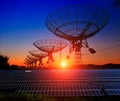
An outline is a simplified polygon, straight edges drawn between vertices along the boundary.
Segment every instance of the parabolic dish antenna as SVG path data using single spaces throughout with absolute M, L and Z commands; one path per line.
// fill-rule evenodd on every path
M 31 55 L 27 55 L 28 60 L 30 60 L 34 63 L 35 63 L 36 66 L 36 62 L 40 59 L 37 57 L 35 57 Z
M 39 58 L 31 55 L 27 55 L 27 60 L 30 61 L 31 61 L 33 67 L 33 64 L 36 68 L 37 67 L 37 63 L 36 63 L 39 59 Z
M 32 67 L 34 63 L 34 61 L 30 59 L 27 57 L 26 59 L 25 57 L 24 64 L 28 65 L 28 67 Z
M 57 52 L 61 50 L 67 46 L 67 45 L 66 41 L 62 40 L 52 39 L 42 39 L 44 40 L 39 40 L 34 42 L 33 45 L 42 51 L 47 52 Z
M 32 61 L 27 59 L 28 58 L 25 58 L 24 63 L 28 64 L 32 63 Z
M 27 59 L 28 58 L 33 61 L 36 61 L 40 58 L 35 57 L 31 55 L 27 55 Z
M 93 36 L 104 27 L 107 23 L 109 19 L 109 14 L 102 8 L 100 8 L 94 5 L 83 5 L 77 4 L 79 5 L 73 5 L 64 7 L 57 10 L 56 10 L 48 15 L 45 22 L 48 29 L 54 33 L 56 35 L 69 40 L 81 40 L 86 39 Z
M 45 52 L 38 50 L 31 50 L 29 51 L 28 51 L 31 55 L 39 58 L 43 58 L 47 56 L 48 54 Z
M 78 65 L 80 63 L 81 59 L 81 48 L 84 47 L 88 48 L 91 53 L 95 53 L 96 51 L 88 46 L 87 38 L 89 38 L 93 36 L 98 32 L 108 23 L 109 19 L 109 15 L 104 8 L 100 8 L 94 5 L 82 4 L 78 4 L 76 5 L 72 5 L 61 8 L 54 11 L 47 16 L 45 23 L 47 28 L 57 36 L 58 36 L 67 40 L 70 41 L 70 47 L 68 56 L 74 49 L 75 53 L 75 61 Z
M 54 63 L 54 60 L 52 54 L 52 53 L 60 51 L 67 46 L 67 42 L 63 40 L 51 39 L 45 39 L 41 40 L 38 40 L 33 43 L 33 45 L 39 49 L 40 50 L 48 53 L 48 64 L 50 61 L 50 65 L 53 61 Z
M 43 65 L 42 60 L 43 58 L 47 57 L 48 53 L 47 55 L 47 52 L 45 52 L 38 50 L 29 50 L 31 51 L 27 51 L 33 56 L 39 58 L 39 65 Z

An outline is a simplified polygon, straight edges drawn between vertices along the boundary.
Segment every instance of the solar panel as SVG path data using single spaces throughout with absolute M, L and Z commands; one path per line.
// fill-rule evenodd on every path
M 23 79 L 19 80 L 2 80 L 1 78 L 0 83 L 0 90 L 12 89 L 16 89 L 16 93 L 23 93 L 40 94 L 50 96 L 97 96 L 114 95 L 120 95 L 120 85 L 119 81 L 117 82 L 106 81 L 102 80 L 98 81 L 98 80 L 89 82 L 91 81 L 90 80 L 86 82 L 86 80 L 54 80 L 27 80 Z M 103 93 L 102 89 L 103 87 L 104 91 Z
M 120 89 L 118 90 L 119 89 L 116 89 L 112 90 L 105 90 L 107 95 L 110 95 L 108 96 L 113 95 L 111 96 L 116 95 L 120 95 Z
M 120 77 L 117 78 L 118 74 L 120 74 L 120 73 L 117 73 L 117 76 L 112 77 L 112 72 L 106 73 L 107 72 L 103 71 L 102 70 L 103 74 L 101 73 L 98 71 L 94 74 L 99 74 L 99 76 L 102 74 L 102 76 L 101 77 L 95 77 L 96 76 L 90 77 L 86 77 L 87 73 L 90 74 L 90 72 L 88 71 L 84 73 L 81 74 L 79 79 L 79 75 L 76 79 L 76 76 L 68 79 L 50 79 L 50 76 L 49 79 L 42 79 L 36 75 L 32 75 L 35 73 L 32 71 L 32 74 L 24 74 L 23 70 L 20 74 L 18 71 L 13 73 L 11 73 L 7 71 L 7 73 L 0 73 L 1 76 L 0 81 L 0 91 L 2 91 L 7 92 L 8 90 L 12 92 L 13 91 L 16 93 L 32 94 L 37 95 L 41 95 L 58 97 L 62 97 L 67 96 L 65 97 L 86 96 L 114 96 L 119 95 L 120 97 Z M 44 74 L 42 70 L 41 75 L 43 75 Z M 44 73 L 48 73 L 47 71 Z M 45 75 L 47 78 L 46 74 Z M 114 74 L 115 76 L 115 73 Z M 9 75 L 11 76 L 8 76 Z M 21 75 L 23 76 L 20 76 Z

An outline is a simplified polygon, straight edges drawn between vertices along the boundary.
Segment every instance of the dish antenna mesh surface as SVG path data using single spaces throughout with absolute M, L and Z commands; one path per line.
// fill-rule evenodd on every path
M 33 66 L 33 64 L 36 68 L 37 67 L 37 63 L 36 63 L 39 59 L 40 58 L 30 55 L 25 55 L 27 56 L 27 60 L 30 61 L 31 61 L 31 65 Z
M 30 64 L 34 63 L 33 62 L 33 61 L 27 58 L 25 58 L 24 63 L 29 65 Z
M 28 51 L 31 55 L 36 57 L 39 58 L 39 65 L 40 65 L 44 64 L 42 63 L 42 59 L 46 57 L 48 54 L 45 52 L 38 50 L 32 50 Z
M 27 55 L 27 58 L 31 59 L 29 60 L 37 61 L 38 59 L 38 58 L 31 55 Z
M 24 65 L 25 64 L 29 67 L 33 67 L 33 66 L 36 61 L 33 60 L 27 57 L 26 57 L 24 61 Z
M 75 59 L 76 63 L 80 63 L 81 61 L 81 48 L 84 47 L 89 48 L 90 53 L 95 53 L 95 50 L 89 47 L 88 45 L 87 38 L 89 38 L 93 36 L 103 28 L 107 23 L 109 19 L 109 14 L 103 9 L 93 5 L 81 5 L 77 4 L 79 5 L 73 5 L 64 7 L 53 12 L 47 16 L 46 21 L 45 23 L 47 28 L 56 35 L 62 38 L 66 39 L 70 41 L 70 46 L 69 53 L 67 58 L 69 58 L 69 54 L 74 50 L 75 50 Z
M 46 52 L 48 52 L 48 63 L 52 64 L 53 61 L 54 63 L 54 60 L 52 54 L 52 53 L 60 51 L 67 46 L 67 45 L 66 41 L 54 39 L 42 39 L 44 40 L 39 40 L 34 42 L 33 45 L 39 49 L 40 50 Z

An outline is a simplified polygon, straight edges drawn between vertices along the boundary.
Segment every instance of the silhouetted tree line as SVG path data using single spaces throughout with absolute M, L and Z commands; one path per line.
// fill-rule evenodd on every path
M 0 55 L 0 69 L 6 69 L 10 67 L 9 62 L 8 64 L 9 57 L 8 56 Z
M 19 66 L 15 65 L 11 65 L 10 67 L 9 61 L 8 63 L 9 58 L 10 57 L 6 56 L 0 54 L 0 69 L 3 70 L 18 69 L 19 69 Z

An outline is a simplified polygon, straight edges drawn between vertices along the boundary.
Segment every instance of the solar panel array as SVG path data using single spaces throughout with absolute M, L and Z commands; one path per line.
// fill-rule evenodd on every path
M 120 79 L 95 79 L 87 80 L 89 79 L 69 80 L 50 80 L 32 79 L 0 79 L 0 91 L 9 92 L 11 91 L 12 92 L 26 94 L 31 94 L 42 95 L 58 97 L 67 96 L 73 96 L 71 97 L 78 96 L 107 96 L 120 95 Z

